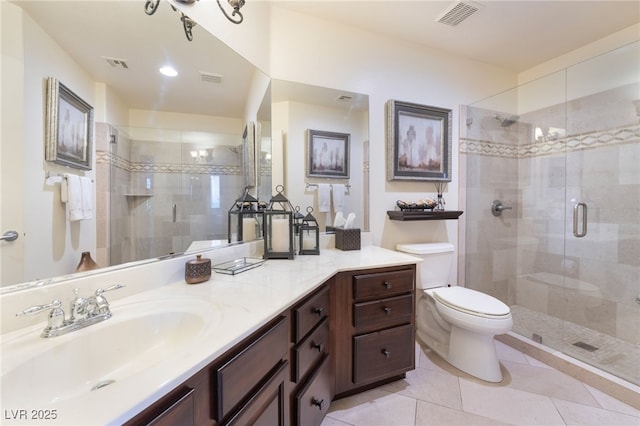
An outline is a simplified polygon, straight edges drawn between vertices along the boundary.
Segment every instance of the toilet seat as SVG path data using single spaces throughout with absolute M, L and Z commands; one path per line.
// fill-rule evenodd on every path
M 510 308 L 501 301 L 491 296 L 468 288 L 458 286 L 454 287 L 439 288 L 432 291 L 433 298 L 438 302 L 454 310 L 475 316 L 491 319 L 501 319 L 511 316 Z

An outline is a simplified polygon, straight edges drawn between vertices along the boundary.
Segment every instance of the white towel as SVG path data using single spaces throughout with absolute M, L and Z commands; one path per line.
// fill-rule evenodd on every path
M 84 219 L 82 205 L 82 190 L 79 176 L 74 174 L 65 174 L 65 178 L 63 181 L 61 188 L 62 194 L 61 199 L 64 201 L 66 194 L 66 201 L 68 217 L 68 221 L 76 221 Z
M 87 177 L 80 177 L 80 182 L 82 197 L 82 219 L 93 219 L 93 184 L 91 179 Z
M 332 189 L 333 207 L 335 212 L 344 211 L 345 189 L 345 185 L 339 184 L 333 184 Z
M 329 184 L 318 184 L 318 212 L 330 212 L 330 197 L 331 189 Z

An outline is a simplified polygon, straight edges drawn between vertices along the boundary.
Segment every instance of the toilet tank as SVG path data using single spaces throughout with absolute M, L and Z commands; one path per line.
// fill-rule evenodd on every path
M 449 283 L 449 274 L 455 248 L 453 244 L 447 243 L 420 243 L 416 244 L 399 244 L 395 247 L 398 251 L 413 255 L 417 257 L 421 257 L 423 261 L 417 264 L 417 280 L 416 287 L 423 289 L 445 286 Z

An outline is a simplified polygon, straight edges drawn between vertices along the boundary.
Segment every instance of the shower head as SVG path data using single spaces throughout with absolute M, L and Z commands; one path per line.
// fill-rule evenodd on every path
M 502 127 L 509 127 L 518 121 L 520 117 L 517 115 L 511 115 L 508 117 L 503 117 L 497 114 L 496 113 L 493 117 L 499 121 Z

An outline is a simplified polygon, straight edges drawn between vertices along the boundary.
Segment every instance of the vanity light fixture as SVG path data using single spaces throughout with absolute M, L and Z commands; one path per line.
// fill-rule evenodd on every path
M 216 0 L 220 9 L 226 18 L 231 22 L 235 24 L 239 24 L 243 22 L 243 16 L 240 10 L 245 5 L 245 0 L 226 0 L 233 10 L 230 15 L 222 5 L 220 0 Z M 182 23 L 186 38 L 191 42 L 193 39 L 192 29 L 196 26 L 196 22 L 180 11 L 181 16 L 180 19 Z M 146 0 L 144 9 L 147 15 L 153 15 L 159 6 L 160 0 Z M 196 3 L 194 2 L 198 0 L 175 0 L 181 3 L 188 4 Z M 176 11 L 178 10 L 172 5 L 173 10 Z

